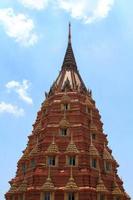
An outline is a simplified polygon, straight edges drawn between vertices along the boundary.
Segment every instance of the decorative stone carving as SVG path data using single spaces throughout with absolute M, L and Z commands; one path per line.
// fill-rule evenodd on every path
M 68 103 L 70 103 L 70 99 L 71 100 L 69 96 L 68 97 L 67 93 L 66 93 L 62 96 L 61 101 L 63 104 Z
M 79 152 L 79 151 L 76 146 L 73 140 L 73 136 L 71 132 L 71 140 L 67 147 L 66 151 L 67 153 L 71 153 L 78 154 Z
M 97 184 L 96 191 L 99 193 L 107 193 L 108 191 L 104 184 L 104 183 L 101 177 L 101 174 L 99 173 L 98 183 Z
M 17 191 L 20 192 L 26 192 L 27 190 L 27 180 L 25 178 L 22 183 L 19 187 Z
M 71 173 L 69 180 L 66 185 L 65 188 L 65 190 L 70 191 L 75 191 L 79 190 L 79 188 L 75 182 L 74 178 L 73 177 L 72 170 L 72 166 L 71 169 L 70 173 Z
M 92 136 L 90 136 L 91 140 L 91 141 L 89 149 L 89 154 L 90 156 L 99 157 L 99 153 L 97 149 L 94 145 L 92 141 Z
M 70 125 L 68 121 L 67 122 L 65 114 L 64 112 L 64 116 L 62 120 L 60 121 L 59 126 L 61 128 L 68 128 Z
M 53 135 L 53 140 L 51 144 L 49 146 L 46 152 L 46 153 L 50 154 L 54 154 L 59 153 L 59 151 L 58 147 L 55 142 L 55 137 Z
M 48 172 L 48 176 L 46 180 L 46 181 L 41 188 L 41 190 L 46 191 L 51 191 L 55 190 L 54 184 L 52 182 L 50 175 L 50 168 L 49 166 Z
M 105 145 L 104 143 L 104 145 L 103 158 L 105 160 L 113 160 L 113 157 L 112 156 L 107 149 Z
M 9 193 L 13 193 L 17 192 L 18 187 L 16 183 L 14 182 L 15 183 L 11 184 L 11 189 L 10 187 Z

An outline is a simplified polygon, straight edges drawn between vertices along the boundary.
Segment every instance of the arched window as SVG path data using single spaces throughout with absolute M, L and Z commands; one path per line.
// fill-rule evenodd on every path
M 73 192 L 69 192 L 68 195 L 68 199 L 66 200 L 75 200 L 75 196 Z
M 96 134 L 94 133 L 92 133 L 92 139 L 95 140 L 96 140 Z
M 56 164 L 56 157 L 54 156 L 49 156 L 48 159 L 48 165 L 51 166 L 55 166 Z
M 65 103 L 64 106 L 64 110 L 68 110 L 69 108 L 69 104 Z
M 51 200 L 51 196 L 50 192 L 45 192 L 44 195 L 44 199 L 42 200 Z
M 92 158 L 91 161 L 91 167 L 96 169 L 97 167 L 97 159 L 96 158 Z
M 68 129 L 66 128 L 62 128 L 60 131 L 61 136 L 67 136 Z
M 68 103 L 63 103 L 65 104 L 61 104 L 61 110 L 62 110 L 66 111 L 70 109 L 70 104 Z
M 68 164 L 72 166 L 75 166 L 76 164 L 76 156 L 69 156 L 68 159 Z
M 109 161 L 105 161 L 104 166 L 105 166 L 105 170 L 106 172 L 110 172 L 112 168 L 111 163 Z

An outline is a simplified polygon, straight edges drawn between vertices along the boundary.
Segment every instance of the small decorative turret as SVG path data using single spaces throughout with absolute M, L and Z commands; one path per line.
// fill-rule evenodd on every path
M 67 147 L 66 151 L 67 153 L 71 153 L 78 154 L 79 152 L 79 151 L 76 146 L 73 140 L 73 134 L 71 132 L 71 140 Z
M 33 148 L 30 153 L 30 156 L 33 156 L 37 154 L 38 152 L 38 137 L 37 137 L 35 146 Z
M 75 182 L 74 177 L 73 179 L 72 166 L 70 169 L 70 176 L 69 180 L 66 185 L 65 188 L 65 190 L 70 191 L 75 191 L 79 190 L 79 189 L 76 183 Z
M 48 169 L 48 176 L 45 183 L 43 185 L 41 189 L 44 191 L 53 191 L 55 188 L 53 183 L 52 182 L 50 174 L 50 166 Z
M 48 148 L 46 152 L 47 153 L 52 154 L 59 153 L 59 151 L 58 147 L 55 142 L 55 135 L 53 135 L 53 140 L 49 147 Z
M 107 193 L 108 191 L 104 184 L 104 183 L 101 177 L 101 173 L 99 171 L 99 176 L 97 185 L 96 190 L 98 193 Z
M 90 126 L 90 131 L 93 132 L 97 132 L 98 129 L 97 128 L 93 120 L 93 117 L 92 110 L 90 110 L 90 119 L 91 117 Z
M 27 190 L 27 180 L 25 178 L 22 183 L 19 187 L 17 191 L 20 192 L 26 192 Z
M 92 134 L 90 137 L 91 143 L 90 141 L 89 154 L 91 156 L 99 157 L 99 153 L 95 146 L 94 145 L 92 141 Z
M 11 187 L 9 191 L 9 193 L 13 193 L 17 192 L 18 187 L 16 183 L 17 182 L 13 182 L 11 185 Z
M 113 196 L 120 196 L 124 195 L 124 194 L 121 190 L 116 181 L 116 175 L 114 173 L 114 180 L 113 191 L 112 192 Z
M 63 120 L 62 118 L 59 124 L 59 127 L 62 128 L 68 128 L 70 125 L 66 118 L 66 111 L 64 111 L 64 113 Z
M 107 149 L 105 143 L 104 144 L 103 158 L 105 160 L 113 160 L 113 157 L 112 156 Z
M 62 96 L 61 101 L 61 102 L 65 104 L 66 103 L 70 103 L 70 99 L 71 100 L 67 93 L 66 92 L 65 90 L 65 94 Z

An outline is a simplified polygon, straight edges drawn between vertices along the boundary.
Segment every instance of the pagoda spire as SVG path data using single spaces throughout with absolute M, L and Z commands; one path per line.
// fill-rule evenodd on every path
M 71 43 L 71 23 L 69 21 L 69 30 L 68 43 L 72 44 Z
M 76 62 L 75 57 L 73 52 L 72 43 L 71 23 L 69 23 L 68 30 L 68 42 L 66 51 L 63 62 L 61 70 L 56 80 L 51 87 L 49 93 L 49 95 L 55 94 L 55 92 L 62 92 L 62 91 L 66 93 L 66 92 L 71 91 L 77 91 L 88 94 L 88 92 L 84 83 L 78 71 Z
M 33 126 L 32 132 L 28 137 L 28 142 L 26 148 L 23 152 L 23 155 L 17 163 L 17 169 L 15 177 L 9 182 L 11 187 L 5 196 L 5 200 L 85 200 L 131 200 L 124 190 L 123 183 L 117 173 L 118 162 L 112 157 L 111 149 L 107 146 L 108 141 L 103 130 L 103 123 L 101 120 L 101 116 L 95 102 L 91 96 L 90 90 L 87 90 L 81 77 L 78 71 L 73 52 L 71 42 L 71 24 L 69 24 L 68 34 L 67 35 L 68 45 L 62 68 L 57 78 L 54 82 L 41 107 L 37 113 L 37 117 Z
M 72 47 L 72 43 L 71 38 L 72 38 L 71 31 L 71 24 L 69 21 L 69 25 L 68 38 L 68 44 L 66 52 L 63 63 L 62 68 L 63 69 L 69 69 L 67 70 L 71 69 L 76 70 L 77 68 L 77 66 L 75 58 Z

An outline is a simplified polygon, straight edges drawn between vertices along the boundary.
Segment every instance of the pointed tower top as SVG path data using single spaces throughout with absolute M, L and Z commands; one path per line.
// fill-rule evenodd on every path
M 71 43 L 71 23 L 69 21 L 69 30 L 68 43 L 72 44 Z
M 60 72 L 56 80 L 53 84 L 50 89 L 49 94 L 50 95 L 54 94 L 56 92 L 63 92 L 67 93 L 69 91 L 78 91 L 83 93 L 87 93 L 87 90 L 83 81 L 78 71 L 76 62 L 75 57 L 73 51 L 71 37 L 71 23 L 69 23 L 68 38 L 68 42 L 66 51 L 63 62 L 61 71 Z
M 68 38 L 68 44 L 66 52 L 64 59 L 63 66 L 62 64 L 62 69 L 67 68 L 68 69 L 72 68 L 73 69 L 77 69 L 77 65 L 75 59 L 72 47 L 71 38 L 71 24 L 69 21 L 69 25 Z

